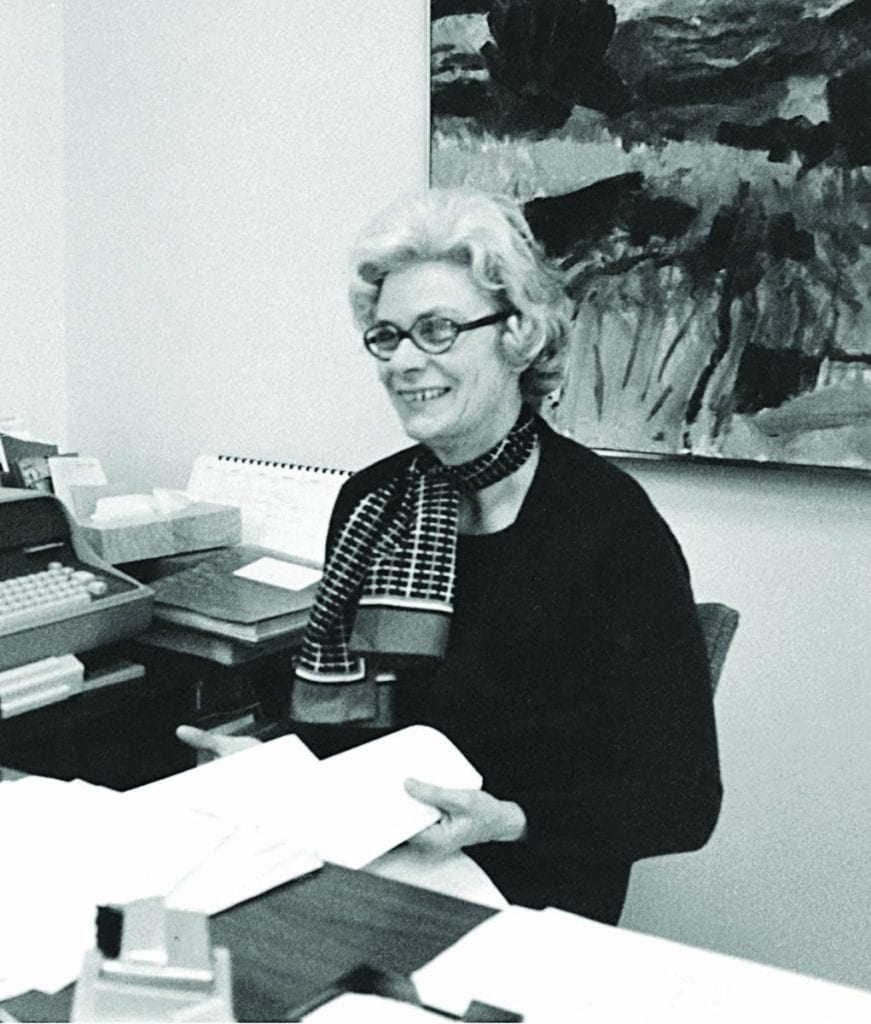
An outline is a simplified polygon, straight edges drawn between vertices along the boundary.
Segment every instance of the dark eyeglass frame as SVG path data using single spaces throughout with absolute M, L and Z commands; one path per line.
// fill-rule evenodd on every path
M 382 361 L 389 361 L 404 339 L 409 339 L 420 350 L 427 354 L 437 355 L 446 353 L 452 348 L 459 334 L 470 330 L 503 322 L 516 313 L 512 308 L 490 314 L 474 320 L 458 324 L 449 317 L 431 313 L 425 313 L 418 317 L 406 332 L 390 321 L 379 321 L 367 329 L 363 334 L 364 345 L 371 355 Z M 428 320 L 438 320 L 451 326 L 451 336 L 443 343 L 433 344 L 429 342 L 423 342 L 417 335 L 417 329 L 421 322 Z M 388 327 L 395 329 L 395 342 L 389 350 L 383 351 L 381 342 L 374 336 L 374 331 Z

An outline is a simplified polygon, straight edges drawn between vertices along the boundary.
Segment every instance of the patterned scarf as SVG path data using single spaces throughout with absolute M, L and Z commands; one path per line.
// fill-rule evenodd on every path
M 390 725 L 389 686 L 381 684 L 394 676 L 383 669 L 443 656 L 447 643 L 454 590 L 460 493 L 474 493 L 515 473 L 535 450 L 538 435 L 535 415 L 524 406 L 513 428 L 494 448 L 465 464 L 445 465 L 426 448 L 417 453 L 402 473 L 362 498 L 345 522 L 330 554 L 313 608 L 296 668 L 291 714 L 296 721 L 384 726 Z

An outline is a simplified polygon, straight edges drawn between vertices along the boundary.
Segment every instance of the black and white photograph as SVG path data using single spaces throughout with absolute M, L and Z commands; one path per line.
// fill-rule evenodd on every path
M 871 860 L 871 77 L 871 6 L 858 0 L 0 0 L 0 1024 L 34 1021 L 601 1021 L 870 1020 Z

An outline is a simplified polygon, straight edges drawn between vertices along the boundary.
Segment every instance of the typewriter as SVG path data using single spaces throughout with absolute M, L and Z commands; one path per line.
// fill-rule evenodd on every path
M 102 561 L 84 541 L 60 501 L 50 494 L 28 490 L 0 488 L 0 671 L 61 655 L 73 654 L 107 645 L 144 631 L 151 621 L 153 596 L 152 590 Z

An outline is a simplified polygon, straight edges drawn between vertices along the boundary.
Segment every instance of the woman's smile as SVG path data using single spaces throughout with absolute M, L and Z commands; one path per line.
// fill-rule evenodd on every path
M 420 405 L 425 403 L 429 403 L 448 394 L 451 389 L 447 387 L 410 388 L 394 387 L 393 392 L 409 405 Z

